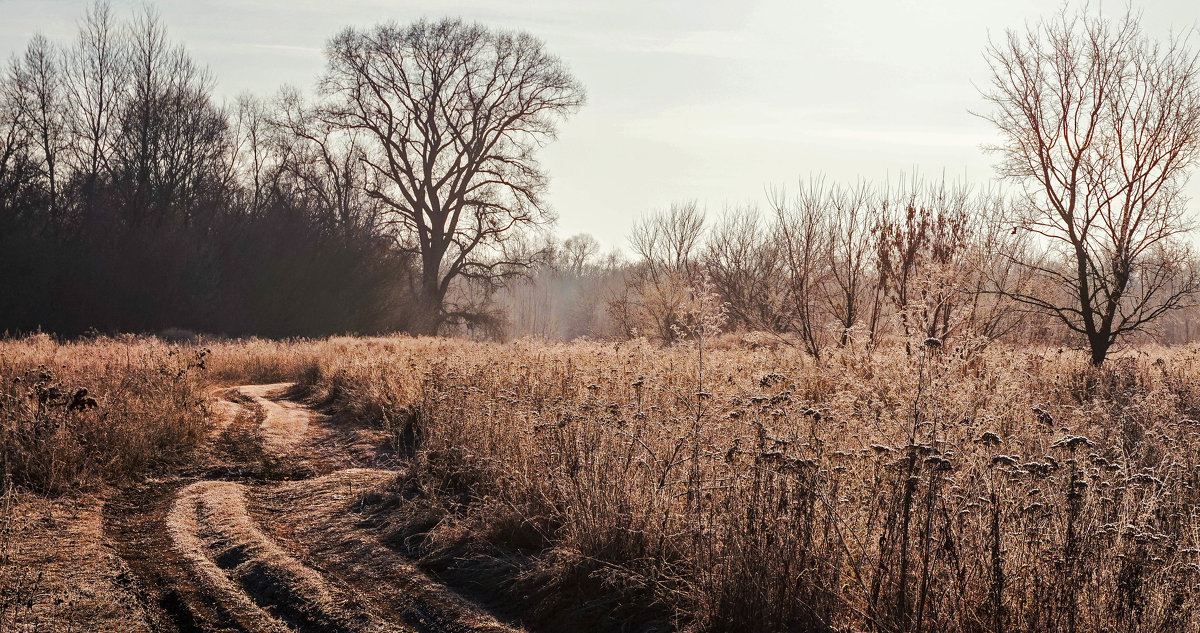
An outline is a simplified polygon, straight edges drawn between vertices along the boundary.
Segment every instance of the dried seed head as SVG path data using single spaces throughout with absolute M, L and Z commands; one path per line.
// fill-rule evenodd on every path
M 1081 447 L 1086 446 L 1090 448 L 1095 446 L 1095 442 L 1085 437 L 1079 436 L 1067 435 L 1053 443 L 1052 446 L 1056 448 L 1064 448 L 1068 450 L 1073 451 Z
M 999 454 L 995 456 L 991 460 L 992 465 L 1013 466 L 1019 462 L 1015 457 L 1003 454 Z
M 985 432 L 978 438 L 975 441 L 986 446 L 998 446 L 1001 442 L 1001 438 L 995 433 L 991 431 Z

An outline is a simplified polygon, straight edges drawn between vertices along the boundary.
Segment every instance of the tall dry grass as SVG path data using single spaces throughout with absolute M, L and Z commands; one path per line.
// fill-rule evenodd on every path
M 442 572 L 521 605 L 526 621 L 583 630 L 670 628 L 703 631 L 853 630 L 894 631 L 1186 631 L 1200 628 L 1200 421 L 1200 348 L 1134 348 L 1098 370 L 1071 350 L 1003 348 L 972 342 L 870 348 L 851 346 L 816 362 L 769 337 L 727 337 L 704 344 L 703 383 L 694 346 L 657 347 L 647 343 L 501 344 L 402 338 L 276 342 L 252 340 L 178 346 L 138 337 L 63 344 L 42 336 L 0 343 L 0 461 L 8 485 L 51 494 L 130 480 L 185 457 L 205 436 L 204 390 L 211 384 L 300 380 L 344 414 L 382 422 L 414 460 L 389 499 L 375 499 L 396 544 Z
M 4 488 L 15 487 L 52 494 L 75 491 L 103 482 L 121 483 L 185 456 L 202 438 L 206 424 L 203 403 L 204 370 L 211 350 L 199 346 L 170 346 L 157 340 L 132 337 L 63 343 L 41 335 L 0 342 L 0 473 Z
M 203 342 L 213 353 L 207 362 L 206 379 L 212 384 L 225 386 L 243 384 L 264 384 L 298 380 L 314 368 L 319 356 L 337 354 L 340 349 L 354 339 L 343 337 L 315 340 L 306 339 L 274 340 L 253 338 Z
M 615 631 L 633 623 L 709 631 L 852 630 L 895 631 L 1186 631 L 1200 628 L 1200 421 L 1197 348 L 1139 349 L 1094 370 L 1083 354 L 1055 349 L 1020 350 L 967 341 L 950 348 L 917 342 L 914 352 L 849 347 L 818 363 L 785 347 L 711 343 L 705 349 L 702 385 L 693 346 L 658 348 L 645 343 L 489 344 L 429 339 L 339 340 L 317 358 L 305 380 L 342 410 L 390 424 L 399 443 L 414 449 L 414 466 L 392 511 L 396 542 L 443 571 L 522 599 L 529 621 Z
M 171 343 L 153 337 L 129 336 L 62 342 L 45 334 L 0 341 L 0 471 L 1 483 L 35 492 L 55 494 L 80 490 L 102 482 L 120 484 L 184 458 L 201 442 L 208 427 L 207 395 L 208 387 L 301 380 L 316 367 L 318 357 L 336 355 L 356 344 L 353 338 L 277 341 L 253 339 L 207 341 L 197 338 Z

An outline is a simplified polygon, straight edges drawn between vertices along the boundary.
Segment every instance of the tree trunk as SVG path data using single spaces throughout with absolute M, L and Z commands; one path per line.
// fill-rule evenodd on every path
M 443 295 L 438 291 L 436 281 L 431 289 L 430 284 L 423 284 L 421 290 L 416 298 L 417 304 L 409 330 L 413 335 L 422 336 L 436 336 L 444 319 L 443 310 Z
M 420 336 L 436 336 L 444 319 L 443 309 L 445 293 L 442 288 L 439 272 L 444 254 L 444 249 L 435 244 L 423 249 L 421 256 L 420 286 L 416 297 L 417 303 L 416 310 L 409 330 L 412 334 Z
M 1100 367 L 1105 360 L 1111 344 L 1109 338 L 1100 333 L 1089 337 L 1089 341 L 1091 358 L 1091 362 L 1094 367 Z

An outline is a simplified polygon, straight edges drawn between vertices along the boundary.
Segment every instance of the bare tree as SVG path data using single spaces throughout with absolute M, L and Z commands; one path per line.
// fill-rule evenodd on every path
M 1050 314 L 1087 340 L 1093 364 L 1100 365 L 1119 336 L 1138 330 L 1165 313 L 1190 302 L 1199 284 L 1190 251 L 1180 238 L 1191 228 L 1184 214 L 1181 187 L 1200 152 L 1200 59 L 1181 39 L 1155 43 L 1143 34 L 1138 16 L 1131 13 L 1116 21 L 1064 11 L 1058 16 L 991 44 L 985 52 L 992 71 L 992 85 L 983 95 L 995 108 L 986 118 L 997 126 L 1003 142 L 992 149 L 1003 158 L 999 173 L 1023 185 L 1024 197 L 1013 218 L 1015 228 L 1039 235 L 1049 247 L 1048 258 L 1030 264 L 1041 282 L 1028 286 L 1039 291 L 1011 293 L 1015 301 Z
M 686 314 L 693 288 L 699 282 L 702 273 L 700 260 L 705 218 L 695 201 L 671 204 L 670 209 L 652 214 L 638 221 L 633 228 L 630 243 L 637 258 L 620 293 L 609 302 L 609 314 L 615 318 L 628 336 L 636 332 L 666 341 L 674 339 L 679 328 L 686 326 Z
M 787 317 L 787 293 L 783 278 L 783 254 L 772 234 L 772 228 L 755 206 L 727 211 L 710 230 L 704 256 L 705 269 L 714 288 L 723 297 L 734 326 L 759 329 L 771 332 L 783 332 L 790 321 Z
M 62 87 L 63 81 L 56 49 L 43 35 L 34 35 L 21 57 L 13 60 L 10 70 L 10 80 L 19 103 L 18 110 L 24 115 L 18 119 L 38 152 L 44 186 L 49 202 L 49 218 L 52 225 L 56 225 L 61 211 L 60 197 L 62 184 L 60 177 L 64 167 L 60 159 L 67 142 L 64 123 L 65 111 Z
M 17 157 L 25 148 L 25 137 L 18 120 L 18 106 L 6 97 L 5 93 L 0 92 L 0 183 L 7 182 Z
M 0 228 L 13 221 L 18 205 L 18 198 L 37 169 L 36 161 L 31 157 L 31 144 L 27 128 L 24 124 L 24 102 L 12 81 L 0 76 Z
M 269 190 L 277 184 L 280 171 L 274 160 L 280 152 L 275 152 L 272 141 L 280 137 L 271 133 L 277 128 L 272 127 L 267 103 L 251 94 L 242 94 L 236 99 L 231 114 L 229 126 L 229 139 L 224 166 L 224 180 L 231 184 L 241 184 L 240 191 L 246 195 L 244 206 L 246 213 L 252 216 L 258 215 L 266 204 Z
M 420 276 L 415 289 L 424 310 L 414 330 L 434 334 L 446 320 L 471 320 L 472 313 L 445 305 L 454 280 L 465 279 L 491 284 L 525 270 L 533 260 L 519 238 L 522 229 L 544 223 L 551 218 L 542 196 L 548 178 L 534 156 L 541 144 L 555 137 L 558 124 L 584 103 L 583 90 L 558 59 L 545 51 L 541 42 L 525 33 L 498 32 L 456 20 L 399 25 L 382 25 L 368 30 L 346 29 L 327 46 L 328 69 L 319 87 L 326 98 L 320 117 L 341 130 L 362 132 L 367 149 L 362 160 L 383 177 L 381 185 L 367 190 L 391 209 L 403 244 L 420 259 Z
M 874 256 L 876 252 L 878 209 L 869 186 L 863 182 L 855 186 L 833 187 L 828 192 L 832 214 L 827 221 L 827 257 L 830 263 L 828 288 L 824 294 L 831 314 L 840 327 L 839 345 L 847 345 L 854 329 L 862 325 L 864 318 L 868 319 L 865 328 L 872 339 L 876 331 L 880 299 L 879 284 L 875 283 Z
M 582 233 L 570 237 L 565 240 L 559 249 L 559 267 L 567 274 L 574 277 L 582 277 L 592 265 L 595 259 L 599 254 L 600 246 L 598 241 L 589 234 Z
M 826 345 L 827 295 L 831 264 L 828 251 L 829 224 L 832 213 L 831 199 L 823 182 L 817 179 L 806 183 L 802 183 L 796 194 L 790 198 L 782 191 L 772 193 L 770 202 L 775 214 L 773 240 L 781 250 L 787 301 L 788 330 L 798 335 L 806 351 L 817 359 Z
M 225 171 L 227 123 L 224 113 L 213 104 L 210 96 L 213 78 L 207 69 L 196 64 L 182 46 L 173 46 L 167 38 L 166 28 L 156 12 L 148 6 L 128 30 L 128 88 L 122 102 L 119 123 L 119 137 L 114 149 L 115 170 L 124 188 L 124 220 L 130 224 L 171 221 L 184 224 L 211 219 L 196 217 L 197 202 Z
M 64 95 L 67 105 L 67 126 L 73 139 L 71 147 L 73 168 L 82 179 L 84 213 L 94 223 L 97 219 L 95 205 L 99 178 L 110 171 L 120 105 L 123 99 L 127 74 L 126 42 L 112 17 L 110 6 L 104 2 L 97 2 L 89 9 L 80 25 L 76 42 L 63 53 Z
M 365 150 L 360 139 L 367 134 L 356 130 L 342 133 L 311 110 L 304 107 L 299 94 L 293 90 L 285 90 L 278 99 L 271 122 L 275 130 L 275 152 L 280 155 L 277 172 L 285 176 L 292 187 L 305 198 L 314 200 L 314 207 L 321 210 L 318 219 L 331 233 L 348 238 L 365 232 L 374 234 L 383 231 L 385 224 L 385 204 L 369 193 L 385 187 L 385 178 L 364 160 Z

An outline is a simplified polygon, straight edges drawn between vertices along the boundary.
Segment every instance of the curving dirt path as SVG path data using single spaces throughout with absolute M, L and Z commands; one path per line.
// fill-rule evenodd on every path
M 104 534 L 134 574 L 126 580 L 149 630 L 167 632 L 305 632 L 330 631 L 351 633 L 516 631 L 425 575 L 401 554 L 384 544 L 360 517 L 364 497 L 393 481 L 400 471 L 387 449 L 385 433 L 322 415 L 289 396 L 292 384 L 239 386 L 219 391 L 213 408 L 214 429 L 197 465 L 173 476 L 131 487 L 109 501 L 103 511 Z

